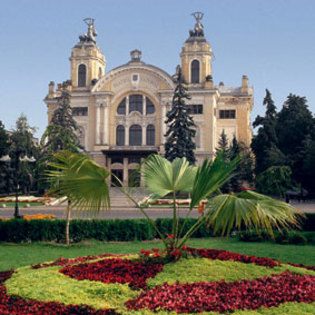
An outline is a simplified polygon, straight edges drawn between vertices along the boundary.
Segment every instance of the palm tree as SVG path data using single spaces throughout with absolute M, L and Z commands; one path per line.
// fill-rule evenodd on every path
M 220 188 L 233 176 L 233 172 L 239 162 L 237 157 L 227 165 L 220 152 L 213 161 L 206 159 L 200 167 L 191 166 L 185 158 L 177 158 L 171 162 L 158 155 L 152 155 L 145 161 L 141 171 L 147 188 L 151 194 L 149 198 L 140 202 L 136 200 L 126 188 L 122 187 L 122 191 L 131 199 L 134 204 L 144 215 L 151 224 L 164 243 L 168 253 L 181 248 L 186 241 L 204 224 L 213 227 L 215 233 L 220 231 L 222 236 L 228 236 L 233 228 L 239 228 L 243 225 L 258 230 L 263 229 L 273 236 L 273 229 L 286 230 L 293 225 L 297 225 L 297 211 L 288 204 L 251 191 L 246 191 L 236 194 L 220 194 Z M 109 204 L 108 186 L 106 180 L 109 174 L 105 169 L 95 163 L 85 156 L 61 151 L 53 156 L 61 163 L 53 163 L 49 165 L 57 170 L 47 172 L 51 179 L 60 182 L 55 191 L 71 200 L 71 208 L 77 207 L 79 210 L 99 212 L 102 205 L 108 210 Z M 145 210 L 150 203 L 171 193 L 173 201 L 173 220 L 171 237 L 163 235 L 153 220 L 149 218 Z M 179 226 L 178 209 L 176 201 L 179 192 L 188 192 L 191 196 L 189 209 L 181 226 Z M 187 220 L 198 205 L 201 210 L 200 215 L 195 224 L 183 235 L 184 228 Z M 207 206 L 203 202 L 206 198 L 208 202 Z
M 70 214 L 74 209 L 78 212 L 83 212 L 96 215 L 101 211 L 108 211 L 110 206 L 109 187 L 108 189 L 107 178 L 110 173 L 105 169 L 100 167 L 86 155 L 73 153 L 69 151 L 59 151 L 53 155 L 53 160 L 58 162 L 51 162 L 47 164 L 53 168 L 46 171 L 47 180 L 53 182 L 54 186 L 50 191 L 50 193 L 63 197 L 68 201 L 66 225 L 66 244 L 70 245 L 69 229 L 70 221 Z

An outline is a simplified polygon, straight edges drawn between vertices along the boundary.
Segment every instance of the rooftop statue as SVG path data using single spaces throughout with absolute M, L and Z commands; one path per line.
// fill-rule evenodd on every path
M 88 31 L 86 34 L 82 35 L 79 36 L 80 42 L 92 42 L 96 43 L 95 36 L 96 38 L 97 34 L 96 30 L 94 26 L 94 19 L 92 18 L 86 18 L 83 20 L 88 26 Z
M 191 14 L 196 19 L 196 23 L 194 29 L 189 31 L 190 36 L 193 37 L 203 37 L 204 35 L 204 28 L 200 21 L 201 21 L 202 17 L 203 19 L 204 13 L 200 12 L 195 12 Z

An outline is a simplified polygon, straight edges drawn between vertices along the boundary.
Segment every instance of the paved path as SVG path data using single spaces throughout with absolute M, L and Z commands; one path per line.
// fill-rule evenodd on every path
M 112 207 L 110 213 L 100 213 L 98 218 L 118 218 L 122 219 L 131 218 L 144 218 L 143 214 L 135 208 L 128 206 L 122 206 L 118 207 Z M 44 207 L 39 206 L 31 208 L 20 208 L 20 214 L 51 214 L 55 215 L 59 218 L 65 218 L 65 214 L 66 206 Z M 155 207 L 147 209 L 149 216 L 154 219 L 160 217 L 172 217 L 172 209 L 163 207 Z M 293 206 L 302 212 L 307 213 L 315 213 L 315 201 L 309 201 L 304 203 L 300 203 L 293 201 L 292 204 Z M 8 218 L 13 216 L 14 208 L 0 208 L 0 216 Z M 180 212 L 180 216 L 184 216 L 187 212 L 187 208 L 181 208 L 179 212 Z M 198 217 L 198 212 L 196 208 L 192 213 L 190 217 Z M 83 218 L 84 216 L 77 215 L 74 213 L 71 218 Z M 93 218 L 91 215 L 89 218 Z

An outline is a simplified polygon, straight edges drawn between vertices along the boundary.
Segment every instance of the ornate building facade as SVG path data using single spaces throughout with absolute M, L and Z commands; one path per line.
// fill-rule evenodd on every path
M 93 19 L 84 19 L 88 26 L 88 32 L 79 38 L 79 42 L 73 47 L 70 59 L 71 71 L 71 80 L 66 84 L 71 96 L 72 113 L 79 127 L 79 135 L 81 143 L 90 156 L 101 165 L 105 166 L 127 184 L 130 179 L 130 174 L 138 165 L 140 161 L 150 154 L 158 153 L 163 155 L 166 129 L 165 121 L 167 112 L 171 106 L 175 84 L 171 75 L 156 66 L 150 65 L 142 61 L 141 51 L 136 49 L 130 53 L 131 57 L 130 61 L 118 67 L 106 72 L 106 60 L 95 40 L 96 33 Z M 222 82 L 217 86 L 213 83 L 211 62 L 213 57 L 212 50 L 204 35 L 204 30 L 201 23 L 202 13 L 198 12 L 194 14 L 197 23 L 184 44 L 180 55 L 183 74 L 188 84 L 188 89 L 191 99 L 187 103 L 189 113 L 193 116 L 197 128 L 195 137 L 196 147 L 195 155 L 198 163 L 214 154 L 220 135 L 224 129 L 230 141 L 234 134 L 237 139 L 249 146 L 252 136 L 252 132 L 250 124 L 250 115 L 253 105 L 253 90 L 248 84 L 248 78 L 244 75 L 241 80 L 241 86 L 235 87 L 225 87 Z M 48 124 L 57 105 L 57 99 L 62 88 L 60 83 L 55 90 L 54 82 L 50 82 L 48 95 L 44 98 L 48 109 Z

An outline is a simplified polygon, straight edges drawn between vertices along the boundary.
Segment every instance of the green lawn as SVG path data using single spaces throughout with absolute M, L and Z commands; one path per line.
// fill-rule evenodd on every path
M 0 271 L 12 269 L 19 267 L 42 262 L 55 260 L 60 257 L 64 257 L 69 258 L 88 255 L 93 255 L 100 254 L 105 252 L 118 254 L 129 253 L 137 253 L 142 249 L 150 249 L 153 247 L 163 247 L 162 243 L 158 241 L 144 242 L 100 242 L 94 241 L 87 241 L 67 247 L 63 245 L 58 245 L 46 243 L 20 244 L 4 243 L 0 243 Z M 198 247 L 222 249 L 245 254 L 279 259 L 284 262 L 288 262 L 301 263 L 307 265 L 315 265 L 314 254 L 315 250 L 314 246 L 282 245 L 268 243 L 254 243 L 240 242 L 236 239 L 224 240 L 217 238 L 205 238 L 203 239 L 192 239 L 186 244 L 193 247 Z

